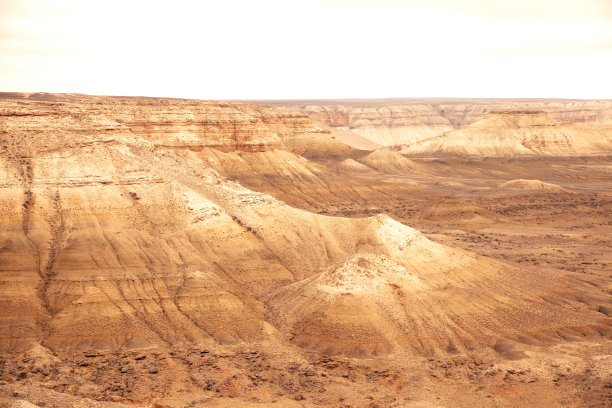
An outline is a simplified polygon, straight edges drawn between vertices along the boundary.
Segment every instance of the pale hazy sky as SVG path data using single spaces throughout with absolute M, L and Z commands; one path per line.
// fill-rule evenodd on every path
M 80 92 L 92 94 L 166 96 L 212 99 L 385 97 L 447 96 L 452 97 L 533 97 L 612 98 L 612 0 L 220 0 L 216 1 L 44 0 L 0 0 L 0 91 Z

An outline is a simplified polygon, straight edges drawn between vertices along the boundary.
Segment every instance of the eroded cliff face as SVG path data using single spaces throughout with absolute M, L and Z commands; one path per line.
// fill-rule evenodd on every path
M 198 173 L 198 162 L 182 166 L 180 157 L 167 158 L 177 147 L 198 150 L 212 146 L 224 151 L 257 151 L 278 148 L 283 138 L 296 132 L 317 132 L 308 117 L 275 108 L 211 102 L 152 99 L 118 98 L 42 94 L 29 98 L 16 94 L 0 102 L 0 220 L 1 320 L 0 348 L 17 349 L 38 340 L 50 347 L 78 347 L 110 348 L 119 346 L 148 347 L 184 341 L 200 341 L 211 336 L 222 341 L 259 337 L 263 308 L 235 287 L 238 269 L 248 274 L 266 269 L 265 278 L 275 276 L 290 282 L 294 277 L 235 216 L 223 211 L 214 202 L 184 184 L 186 178 L 236 190 L 231 200 L 262 201 L 257 194 L 248 199 L 216 173 Z M 233 271 L 232 283 L 218 277 L 226 268 Z M 177 176 L 186 169 L 190 176 Z M 172 177 L 183 178 L 182 182 L 171 181 Z M 245 281 L 237 285 L 252 286 Z
M 52 349 L 97 350 L 267 342 L 304 347 L 341 354 L 364 355 L 397 352 L 428 354 L 487 347 L 496 345 L 498 338 L 568 330 L 572 327 L 597 327 L 603 316 L 596 311 L 602 295 L 584 283 L 572 281 L 547 273 L 522 276 L 521 271 L 472 253 L 432 242 L 414 230 L 384 215 L 361 218 L 328 217 L 293 208 L 267 194 L 255 192 L 227 179 L 206 164 L 224 160 L 238 172 L 259 171 L 281 179 L 285 172 L 272 173 L 274 162 L 284 162 L 291 178 L 301 177 L 322 188 L 337 182 L 323 166 L 316 166 L 293 153 L 274 151 L 279 145 L 304 148 L 303 154 L 349 154 L 335 143 L 316 138 L 318 131 L 304 114 L 280 109 L 234 103 L 149 99 L 44 95 L 34 98 L 11 98 L 0 103 L 0 350 L 20 350 L 38 342 Z M 413 163 L 388 152 L 369 155 L 363 161 L 376 168 L 388 161 L 399 171 L 416 167 Z M 341 292 L 366 270 L 377 283 L 373 297 L 362 296 L 360 287 Z M 344 315 L 343 310 L 368 310 L 373 299 L 381 299 L 394 292 L 393 302 L 377 304 L 372 315 Z M 329 312 L 325 320 L 301 308 L 308 303 Z M 319 281 L 341 289 L 330 298 L 320 290 Z M 346 330 L 361 326 L 348 348 Z M 252 156 L 242 162 L 235 156 L 246 150 Z M 293 294 L 304 288 L 305 296 L 295 303 Z M 388 320 L 388 328 L 376 325 Z
M 410 144 L 440 135 L 446 132 L 462 128 L 480 120 L 492 111 L 511 110 L 524 110 L 545 112 L 553 119 L 561 122 L 587 126 L 612 125 L 612 101 L 606 100 L 597 101 L 563 100 L 525 100 L 477 99 L 471 100 L 417 99 L 411 100 L 391 99 L 389 100 L 331 101 L 292 101 L 278 102 L 278 105 L 298 107 L 323 124 L 344 133 L 339 136 L 351 133 L 382 146 L 393 145 Z M 361 141 L 357 141 L 354 147 L 373 148 Z M 351 144 L 351 138 L 347 136 L 342 141 Z
M 525 110 L 495 110 L 476 122 L 456 130 L 406 146 L 402 149 L 402 153 L 413 154 L 423 154 L 440 153 L 464 155 L 489 156 L 537 155 L 571 156 L 576 155 L 604 155 L 612 153 L 612 126 L 583 125 L 566 123 L 555 120 L 546 112 Z
M 263 291 L 307 276 L 331 260 L 353 252 L 356 242 L 346 241 L 345 236 L 359 236 L 360 222 L 349 220 L 338 222 L 288 207 L 269 196 L 249 191 L 202 166 L 201 162 L 177 155 L 174 151 L 131 132 L 125 126 L 77 120 L 57 107 L 46 112 L 31 106 L 28 115 L 5 116 L 1 129 L 0 180 L 0 297 L 2 304 L 0 320 L 0 349 L 16 350 L 38 341 L 47 347 L 84 349 L 146 348 L 180 344 L 200 344 L 212 338 L 217 342 L 255 341 L 263 337 L 264 308 L 256 296 Z M 328 246 L 320 246 L 323 235 Z
M 453 128 L 449 121 L 440 115 L 434 107 L 422 104 L 406 105 L 391 105 L 382 106 L 320 105 L 304 105 L 300 107 L 312 117 L 334 128 L 352 132 L 379 145 L 385 146 L 410 143 L 437 135 Z
M 61 133 L 62 144 L 71 134 L 78 135 L 73 143 L 78 143 L 93 130 L 101 137 L 110 136 L 116 133 L 134 134 L 156 145 L 179 148 L 184 147 L 193 149 L 209 147 L 224 151 L 263 151 L 281 147 L 283 138 L 293 136 L 298 133 L 321 133 L 306 114 L 295 111 L 267 106 L 235 103 L 156 98 L 104 97 L 79 95 L 29 94 L 5 94 L 0 113 L 4 119 L 2 126 L 9 132 L 23 132 L 26 128 L 29 135 L 51 132 Z
M 503 102 L 491 103 L 473 103 L 441 104 L 436 107 L 442 116 L 448 119 L 456 129 L 478 121 L 492 111 L 509 110 L 513 111 L 524 110 L 545 112 L 552 118 L 558 121 L 576 124 L 595 125 L 612 125 L 612 101 L 607 100 L 597 101 L 562 101 L 564 100 L 541 102 L 519 101 L 508 100 Z

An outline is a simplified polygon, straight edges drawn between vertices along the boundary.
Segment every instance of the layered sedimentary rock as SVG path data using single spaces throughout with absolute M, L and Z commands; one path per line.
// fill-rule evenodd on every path
M 351 253 L 356 243 L 344 238 L 358 235 L 359 223 L 348 220 L 340 223 L 290 208 L 265 195 L 254 193 L 226 180 L 214 171 L 198 169 L 201 162 L 182 159 L 174 154 L 154 151 L 155 146 L 143 141 L 137 144 L 109 143 L 93 140 L 91 145 L 51 152 L 36 152 L 24 161 L 23 168 L 32 170 L 22 177 L 19 165 L 3 157 L 3 167 L 8 169 L 2 181 L 2 289 L 3 313 L 1 343 L 3 348 L 18 348 L 36 340 L 51 348 L 78 348 L 149 347 L 181 343 L 200 343 L 211 338 L 221 342 L 249 341 L 261 338 L 264 308 L 254 297 L 266 289 L 304 277 L 331 260 Z
M 415 353 L 430 354 L 442 351 L 467 352 L 496 342 L 501 338 L 514 338 L 534 335 L 533 328 L 538 327 L 537 341 L 551 341 L 560 321 L 565 326 L 582 326 L 582 312 L 561 309 L 554 304 L 561 299 L 560 292 L 547 299 L 540 298 L 542 292 L 554 293 L 560 290 L 559 282 L 541 282 L 532 288 L 521 273 L 502 264 L 464 251 L 434 243 L 415 230 L 382 215 L 374 218 L 369 227 L 385 246 L 385 251 L 378 254 L 356 254 L 333 265 L 317 275 L 280 289 L 268 297 L 278 323 L 291 333 L 292 340 L 302 346 L 329 354 L 344 354 L 350 356 L 384 355 L 396 349 L 412 349 Z
M 2 205 L 1 264 L 2 274 L 2 348 L 18 348 L 37 339 L 52 347 L 144 347 L 183 341 L 199 341 L 212 337 L 222 341 L 258 337 L 263 308 L 233 286 L 257 292 L 257 284 L 238 275 L 266 272 L 264 280 L 292 281 L 292 275 L 237 218 L 184 183 L 188 178 L 195 184 L 221 184 L 224 179 L 216 173 L 198 173 L 199 161 L 190 163 L 156 150 L 164 147 L 198 149 L 214 145 L 223 150 L 274 148 L 292 127 L 313 129 L 309 118 L 282 111 L 277 117 L 270 114 L 278 109 L 193 101 L 53 96 L 41 100 L 8 99 L 1 104 L 0 138 Z M 228 184 L 230 198 L 253 208 L 257 201 L 269 200 Z M 159 123 L 155 131 L 144 131 L 141 123 Z M 223 274 L 226 268 L 234 273 L 229 281 Z
M 362 106 L 333 105 L 329 106 L 309 105 L 300 106 L 302 109 L 312 117 L 334 128 L 346 131 L 350 131 L 379 145 L 396 145 L 410 143 L 426 138 L 431 137 L 452 129 L 449 121 L 439 115 L 437 111 L 431 106 L 420 104 L 408 105 Z
M 4 124 L 10 132 L 12 126 L 20 126 L 14 130 L 21 131 L 27 125 L 29 134 L 46 130 L 46 120 L 53 120 L 51 131 L 79 134 L 87 133 L 92 125 L 106 134 L 112 131 L 132 133 L 157 145 L 177 148 L 184 147 L 193 149 L 211 147 L 224 151 L 262 151 L 281 147 L 283 138 L 301 132 L 317 134 L 321 132 L 305 114 L 290 110 L 258 105 L 249 105 L 236 103 L 154 98 L 110 98 L 80 95 L 28 94 L 1 94 L 6 96 L 0 114 L 7 119 Z M 28 121 L 15 125 L 9 119 L 17 117 L 29 117 Z
M 545 112 L 525 110 L 498 110 L 490 113 L 477 122 L 457 130 L 445 133 L 439 136 L 408 145 L 402 149 L 402 153 L 443 153 L 485 156 L 535 155 L 553 155 L 557 156 L 578 155 L 603 155 L 612 153 L 612 126 L 584 126 L 560 122 L 553 119 Z
M 494 102 L 476 101 L 469 103 L 439 104 L 437 108 L 442 116 L 448 119 L 453 126 L 457 128 L 476 122 L 492 111 L 497 110 L 520 110 L 541 111 L 546 113 L 552 118 L 558 121 L 570 123 L 590 125 L 612 125 L 612 101 L 606 100 L 599 101 L 565 100 L 532 101 L 528 100 L 499 100 Z
M 462 128 L 480 120 L 492 111 L 509 110 L 524 110 L 545 112 L 553 119 L 561 122 L 587 126 L 612 125 L 612 100 L 576 100 L 464 99 L 422 98 L 420 99 L 342 100 L 318 101 L 266 101 L 279 106 L 287 106 L 300 108 L 323 126 L 327 126 L 338 135 L 339 140 L 358 148 L 374 149 L 378 146 L 372 146 L 352 135 L 364 138 L 380 146 L 408 144 L 440 135 L 451 130 Z
M 356 355 L 406 350 L 421 353 L 434 353 L 496 345 L 497 338 L 553 331 L 596 330 L 603 316 L 595 310 L 601 294 L 576 281 L 569 290 L 565 279 L 557 275 L 519 278 L 520 271 L 476 255 L 434 243 L 412 229 L 381 215 L 365 218 L 328 217 L 293 208 L 267 194 L 255 192 L 229 180 L 205 163 L 232 159 L 237 167 L 271 172 L 265 162 L 284 161 L 293 174 L 326 184 L 330 170 L 287 151 L 273 150 L 278 146 L 300 147 L 306 153 L 345 155 L 353 151 L 322 137 L 307 117 L 281 109 L 215 102 L 41 95 L 34 98 L 12 98 L 0 102 L 0 349 L 17 350 L 37 342 L 54 349 L 90 349 L 147 348 L 213 343 L 232 344 L 270 341 L 272 323 L 280 331 L 275 341 L 293 340 L 296 344 L 322 351 L 335 341 L 349 346 L 330 351 Z M 374 299 L 382 300 L 391 289 L 394 301 L 377 303 L 372 315 L 342 317 L 344 291 L 365 311 Z M 329 286 L 335 279 L 341 283 L 331 297 L 321 293 L 319 282 Z M 373 290 L 374 298 L 359 297 L 361 277 L 365 275 L 364 291 Z M 389 333 L 374 324 L 392 314 Z M 246 150 L 250 158 L 240 162 L 235 158 Z M 294 298 L 291 293 L 303 293 L 306 298 Z M 346 330 L 354 334 L 349 343 Z M 312 337 L 321 332 L 320 342 Z

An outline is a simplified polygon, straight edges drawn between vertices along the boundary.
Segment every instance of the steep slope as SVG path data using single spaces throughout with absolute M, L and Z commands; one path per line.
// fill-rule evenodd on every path
M 214 149 L 204 149 L 196 152 L 183 150 L 179 153 L 201 160 L 204 166 L 211 167 L 230 179 L 236 181 L 250 189 L 271 194 L 289 204 L 301 206 L 323 202 L 353 202 L 376 198 L 417 194 L 411 187 L 390 183 L 383 183 L 359 177 L 359 173 L 372 172 L 372 169 L 350 158 L 343 159 L 338 166 L 330 167 L 309 160 L 286 150 L 274 150 L 250 153 L 227 153 Z
M 298 219 L 312 216 L 283 206 L 270 197 L 251 192 L 226 180 L 213 170 L 201 169 L 201 161 L 190 161 L 167 150 L 163 146 L 199 148 L 221 142 L 218 137 L 226 125 L 214 132 L 196 133 L 197 139 L 184 143 L 183 133 L 178 139 L 171 132 L 167 141 L 147 133 L 141 137 L 114 117 L 124 118 L 130 108 L 140 110 L 149 103 L 151 110 L 147 114 L 163 109 L 192 118 L 192 103 L 167 106 L 169 101 L 137 100 L 113 98 L 91 100 L 79 97 L 76 102 L 11 102 L 2 104 L 1 143 L 2 231 L 0 249 L 2 276 L 2 348 L 19 348 L 40 339 L 49 347 L 107 348 L 120 346 L 147 347 L 184 342 L 201 342 L 211 338 L 225 342 L 261 337 L 263 308 L 252 296 L 270 287 L 308 274 L 331 258 L 345 256 L 354 249 L 344 245 L 344 234 L 350 235 L 351 222 L 343 223 L 341 242 L 327 244 L 334 249 L 320 247 L 320 229 L 304 233 L 303 239 L 317 244 L 300 243 L 300 249 L 284 244 L 300 235 Z M 263 205 L 269 213 L 278 205 L 290 213 L 280 236 L 263 238 L 254 231 L 257 208 Z M 245 143 L 232 143 L 225 150 L 266 146 L 274 132 L 243 133 L 237 120 L 228 138 L 248 134 Z M 212 123 L 218 113 L 224 117 L 243 117 L 240 109 L 222 104 L 200 103 L 199 107 Z M 272 251 L 265 241 L 272 240 L 279 251 Z M 250 119 L 243 123 L 250 132 L 254 121 Z M 307 255 L 309 246 L 316 252 Z M 327 229 L 324 220 L 319 228 Z
M 326 354 L 342 354 L 362 356 L 388 354 L 393 348 L 398 331 L 394 326 L 393 315 L 403 308 L 395 295 L 398 288 L 410 288 L 421 283 L 402 266 L 384 255 L 364 254 L 354 255 L 330 267 L 323 273 L 282 289 L 271 297 L 270 302 L 275 305 L 278 318 L 293 334 L 293 341 L 304 347 L 312 348 Z
M 405 146 L 402 152 L 406 154 L 443 153 L 488 156 L 530 155 L 599 155 L 612 153 L 612 126 L 595 126 L 587 127 L 557 122 L 544 112 L 538 111 L 522 111 L 495 111 L 488 114 L 481 120 L 458 130 L 448 132 L 442 135 Z
M 551 334 L 561 326 L 571 334 L 571 329 L 595 323 L 596 319 L 587 322 L 579 309 L 560 307 L 564 285 L 558 281 L 540 282 L 500 263 L 459 250 L 434 243 L 415 230 L 384 216 L 372 218 L 371 227 L 385 247 L 384 254 L 356 254 L 335 264 L 320 274 L 280 289 L 269 296 L 277 323 L 288 330 L 293 341 L 300 345 L 323 353 L 362 356 L 387 354 L 393 350 L 411 350 L 422 355 L 452 352 L 467 352 L 487 346 L 495 346 L 500 339 L 516 339 L 522 335 L 523 341 L 542 342 L 553 341 L 556 336 Z M 541 297 L 543 292 L 548 294 L 546 299 Z
M 291 144 L 293 138 L 324 138 L 306 117 L 278 109 L 238 104 L 172 100 L 61 96 L 46 102 L 9 99 L 1 103 L 0 149 L 0 349 L 18 350 L 39 342 L 52 349 L 97 350 L 266 342 L 271 340 L 270 319 L 281 329 L 280 335 L 306 333 L 295 342 L 313 348 L 312 329 L 302 307 L 292 308 L 296 285 L 311 286 L 319 274 L 338 262 L 361 253 L 380 257 L 380 278 L 404 291 L 415 290 L 396 276 L 405 270 L 424 284 L 410 304 L 412 309 L 389 320 L 389 332 L 374 324 L 394 310 L 400 301 L 374 309 L 370 320 L 354 321 L 366 334 L 371 326 L 389 336 L 372 349 L 359 329 L 353 333 L 356 339 L 338 353 L 380 353 L 398 349 L 421 353 L 460 349 L 464 338 L 472 339 L 474 347 L 494 345 L 493 336 L 511 337 L 527 331 L 566 330 L 577 325 L 596 327 L 603 315 L 595 311 L 605 299 L 576 281 L 570 290 L 559 275 L 546 275 L 545 284 L 497 262 L 431 242 L 416 231 L 383 216 L 364 218 L 327 217 L 296 209 L 264 193 L 257 193 L 229 180 L 205 164 L 209 160 L 229 160 L 239 168 L 255 169 L 272 175 L 272 163 L 282 159 L 287 165 L 279 169 L 317 181 L 325 169 L 286 151 L 275 150 L 276 143 Z M 352 282 L 361 271 L 352 272 L 356 258 L 339 275 L 347 291 L 360 292 Z M 321 298 L 313 288 L 312 302 L 330 312 L 344 308 L 333 299 Z M 372 286 L 378 300 L 387 296 L 381 285 Z M 336 336 L 323 330 L 321 344 Z M 366 300 L 356 297 L 355 306 L 368 307 Z M 157 123 L 161 129 L 147 129 L 146 123 Z M 334 320 L 323 322 L 326 328 L 336 327 Z M 243 162 L 236 159 L 243 150 L 247 151 Z M 207 118 L 203 128 L 196 123 Z
M 417 170 L 420 166 L 413 161 L 403 156 L 399 153 L 388 149 L 379 149 L 367 155 L 360 159 L 360 162 L 367 166 L 382 172 L 389 173 L 405 173 Z
M 305 105 L 299 106 L 314 119 L 326 124 L 332 128 L 344 131 L 349 131 L 381 146 L 404 144 L 431 137 L 452 129 L 448 121 L 439 115 L 433 107 L 421 104 L 405 105 L 396 105 L 390 104 L 382 106 L 320 105 Z
M 59 130 L 61 121 L 65 121 L 61 128 L 70 133 L 88 130 L 89 123 L 103 122 L 114 128 L 133 133 L 158 146 L 196 148 L 211 147 L 224 151 L 261 151 L 281 147 L 284 138 L 304 133 L 315 135 L 321 134 L 321 130 L 314 126 L 309 117 L 294 110 L 280 109 L 268 106 L 233 103 L 175 99 L 119 97 L 111 98 L 85 95 L 55 94 L 11 95 L 0 93 L 0 100 L 5 100 L 0 108 L 0 115 L 9 118 L 24 116 L 30 117 L 28 133 L 43 131 L 44 124 L 40 119 L 54 118 L 54 130 Z M 12 122 L 7 120 L 4 124 L 11 131 Z M 20 123 L 22 127 L 14 130 L 21 131 L 26 124 Z
M 382 147 L 379 144 L 350 130 L 348 126 L 342 126 L 336 125 L 336 122 L 332 120 L 331 123 L 327 121 L 316 120 L 316 115 L 311 115 L 315 124 L 322 129 L 327 130 L 333 138 L 353 148 L 364 150 L 374 150 Z
M 372 171 L 372 169 L 365 165 L 352 159 L 347 159 L 343 161 L 338 165 L 338 169 L 339 169 L 344 172 L 368 172 Z
M 459 129 L 481 120 L 490 112 L 503 110 L 508 111 L 526 110 L 544 112 L 557 121 L 583 126 L 593 126 L 612 125 L 612 101 L 608 100 L 515 99 L 417 98 L 409 99 L 394 98 L 388 99 L 307 100 L 269 101 L 261 101 L 273 105 L 300 109 L 311 117 L 319 124 L 337 134 L 338 139 L 350 145 L 352 140 L 356 140 L 355 148 L 376 149 L 350 135 L 357 135 L 381 146 L 404 144 L 412 144 L 420 140 L 427 139 L 455 129 Z
M 542 111 L 546 113 L 553 119 L 561 122 L 588 125 L 612 125 L 612 101 L 608 100 L 525 100 L 477 100 L 454 103 L 441 103 L 437 107 L 441 115 L 445 117 L 456 129 L 478 121 L 491 111 L 502 110 L 519 110 Z

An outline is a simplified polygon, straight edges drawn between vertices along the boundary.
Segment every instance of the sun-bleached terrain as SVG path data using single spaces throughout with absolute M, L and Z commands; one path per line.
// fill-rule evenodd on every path
M 345 100 L 268 101 L 264 102 L 305 112 L 333 131 L 337 131 L 339 139 L 358 148 L 375 149 L 345 135 L 349 133 L 382 146 L 405 145 L 405 153 L 448 153 L 484 155 L 531 154 L 573 155 L 610 153 L 612 127 L 612 101 L 607 100 L 595 101 L 543 99 L 510 100 L 502 99 L 480 99 L 422 98 L 416 99 Z
M 610 258 L 611 105 L 607 102 L 439 101 L 404 105 L 385 101 L 293 104 L 279 102 L 271 105 L 173 99 L 6 93 L 0 97 L 0 401 L 7 406 L 236 406 L 600 406 L 610 400 L 612 313 Z
M 493 111 L 480 120 L 458 130 L 448 132 L 432 138 L 421 140 L 402 149 L 403 153 L 411 154 L 420 153 L 447 153 L 486 156 L 532 155 L 574 156 L 579 155 L 602 155 L 610 151 L 612 144 L 612 126 L 588 126 L 562 123 L 554 120 L 545 112 L 537 111 L 507 110 L 509 111 Z

